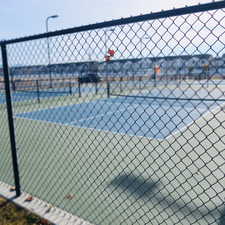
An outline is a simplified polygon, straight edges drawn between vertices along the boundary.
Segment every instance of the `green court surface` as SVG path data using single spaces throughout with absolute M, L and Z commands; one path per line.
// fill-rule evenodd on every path
M 224 161 L 224 144 L 225 140 L 224 131 L 224 105 L 220 104 L 183 129 L 164 139 L 157 139 L 124 134 L 60 124 L 37 120 L 15 117 L 16 137 L 22 191 L 30 193 L 34 196 L 40 198 L 87 220 L 95 224 L 122 224 L 127 218 L 135 224 L 217 224 L 223 211 L 223 192 L 225 184 L 224 175 L 225 168 Z M 82 98 L 75 96 L 66 96 L 44 101 L 39 104 L 14 104 L 14 114 L 35 111 L 53 107 L 73 105 L 84 102 L 91 102 L 104 96 L 98 96 L 88 95 Z M 2 139 L 0 163 L 5 163 L 0 172 L 3 182 L 13 184 L 12 174 L 5 176 L 11 172 L 10 154 L 7 125 L 7 118 L 3 108 L 1 108 L 1 126 L 5 132 L 0 132 L 0 139 Z M 75 198 L 68 200 L 65 196 L 72 193 Z

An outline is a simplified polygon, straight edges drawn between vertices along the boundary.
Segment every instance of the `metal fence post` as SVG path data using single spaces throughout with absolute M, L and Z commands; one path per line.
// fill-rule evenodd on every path
M 110 83 L 108 79 L 107 82 L 107 98 L 110 98 Z
M 17 197 L 20 196 L 21 193 L 20 188 L 20 184 L 19 173 L 17 156 L 16 147 L 15 133 L 13 117 L 12 103 L 10 89 L 9 72 L 7 54 L 6 46 L 7 45 L 3 44 L 1 46 L 2 57 L 2 61 L 4 77 L 5 88 L 6 102 L 8 118 L 9 129 L 11 148 L 12 158 L 14 177 L 16 191 L 16 195 Z
M 79 97 L 81 97 L 81 84 L 79 80 L 78 81 L 78 89 Z
M 40 95 L 39 84 L 39 80 L 36 80 L 36 84 L 37 96 L 38 103 L 40 103 Z

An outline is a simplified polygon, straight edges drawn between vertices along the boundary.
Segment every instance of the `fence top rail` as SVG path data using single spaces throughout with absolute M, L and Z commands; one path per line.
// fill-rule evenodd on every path
M 176 16 L 180 16 L 188 14 L 197 13 L 225 8 L 225 1 L 223 0 L 221 1 L 213 2 L 191 6 L 187 6 L 182 8 L 173 9 L 169 10 L 151 13 L 137 16 L 118 19 L 109 21 L 92 24 L 77 27 L 66 29 L 45 33 L 29 36 L 14 39 L 8 40 L 4 40 L 0 41 L 0 45 L 6 45 L 11 44 L 28 41 L 51 37 L 68 34 L 75 33 L 97 29 L 110 27 L 120 25 L 124 25 L 137 22 L 141 22 L 149 20 L 161 19 Z

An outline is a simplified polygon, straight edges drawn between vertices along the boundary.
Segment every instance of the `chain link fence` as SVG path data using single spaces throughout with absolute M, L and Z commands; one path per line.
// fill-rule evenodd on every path
M 9 131 L 7 121 L 7 111 L 5 105 L 5 91 L 4 82 L 2 74 L 2 70 L 1 72 L 0 81 L 0 115 L 1 113 L 0 120 L 0 138 L 1 142 L 0 153 L 0 163 L 1 167 L 0 172 L 0 177 L 1 177 L 0 181 L 13 185 L 14 184 L 13 175 L 12 163 L 10 150 L 10 146 Z M 0 54 L 0 62 L 2 62 L 2 58 Z
M 23 191 L 95 224 L 130 224 L 134 225 L 155 224 L 213 224 L 224 225 L 225 150 L 225 48 L 225 2 L 221 1 L 206 4 L 106 22 L 1 42 L 3 68 L 0 79 L 1 141 L 0 161 L 1 165 L 1 181 L 13 185 L 13 172 L 18 196 Z M 13 161 L 11 161 L 10 142 Z

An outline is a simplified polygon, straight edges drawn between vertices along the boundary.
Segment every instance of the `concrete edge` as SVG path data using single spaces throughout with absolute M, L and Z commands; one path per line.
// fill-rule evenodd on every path
M 0 196 L 5 197 L 5 198 L 10 200 L 16 204 L 30 211 L 56 225 L 94 225 L 84 220 L 83 219 L 73 215 L 57 207 L 55 207 L 48 203 L 42 200 L 35 197 L 34 196 L 32 201 L 26 201 L 27 197 L 32 196 L 27 193 L 23 192 L 22 192 L 21 196 L 17 198 L 15 198 L 15 191 L 10 191 L 11 186 L 2 182 L 0 182 Z

